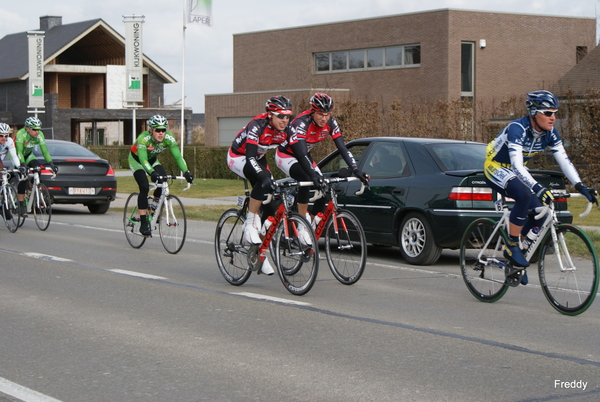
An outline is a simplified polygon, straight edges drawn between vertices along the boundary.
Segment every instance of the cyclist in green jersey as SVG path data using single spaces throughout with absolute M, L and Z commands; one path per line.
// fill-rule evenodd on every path
M 166 172 L 164 168 L 157 159 L 158 154 L 166 149 L 170 150 L 180 170 L 184 172 L 184 176 L 189 183 L 192 183 L 193 177 L 189 171 L 186 163 L 182 156 L 175 139 L 171 133 L 167 131 L 168 123 L 165 117 L 161 115 L 154 115 L 148 121 L 149 130 L 141 133 L 137 138 L 130 150 L 129 158 L 129 164 L 139 188 L 138 207 L 139 214 L 144 217 L 147 216 L 149 183 L 147 177 L 148 173 L 154 183 L 160 182 L 158 178 L 161 176 L 166 176 Z M 141 218 L 141 222 L 140 233 L 147 237 L 151 235 L 151 229 L 146 218 Z M 157 203 L 163 189 L 158 186 L 154 192 L 155 203 Z
M 34 147 L 39 146 L 45 160 L 56 174 L 58 170 L 54 164 L 46 146 L 45 138 L 41 130 L 41 121 L 36 117 L 30 117 L 25 120 L 24 127 L 17 132 L 15 141 L 17 154 L 21 164 L 31 167 L 36 167 L 41 165 L 33 151 Z M 19 182 L 17 189 L 17 194 L 19 206 L 19 215 L 24 217 L 27 216 L 24 200 L 24 196 L 27 186 L 28 180 Z

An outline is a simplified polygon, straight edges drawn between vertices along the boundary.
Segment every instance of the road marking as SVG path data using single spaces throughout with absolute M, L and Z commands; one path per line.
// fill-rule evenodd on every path
M 273 301 L 286 304 L 305 306 L 310 306 L 310 303 L 296 301 L 275 297 L 269 296 L 247 292 L 229 292 L 229 294 L 242 296 L 250 298 L 262 300 Z
M 60 262 L 72 262 L 73 260 L 68 259 L 54 256 L 50 255 L 43 254 L 31 252 L 27 252 L 22 255 L 27 256 L 33 258 L 44 260 Z
M 120 274 L 148 279 L 168 280 L 167 279 L 169 278 L 147 274 L 132 271 L 117 269 L 110 269 L 108 271 Z
M 60 400 L 53 398 L 22 386 L 18 384 L 12 382 L 0 377 L 0 392 L 3 392 L 5 394 L 18 399 L 24 402 L 61 402 Z

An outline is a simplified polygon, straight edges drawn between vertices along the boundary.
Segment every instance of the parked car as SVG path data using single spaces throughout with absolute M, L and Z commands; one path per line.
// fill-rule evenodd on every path
M 416 265 L 429 265 L 437 262 L 443 248 L 457 249 L 467 225 L 479 217 L 499 218 L 499 214 L 495 212 L 494 202 L 500 196 L 486 185 L 483 174 L 486 144 L 474 142 L 423 138 L 375 137 L 351 141 L 347 145 L 358 163 L 358 168 L 371 176 L 369 187 L 361 196 L 354 195 L 359 187 L 359 182 L 340 183 L 336 189 L 339 204 L 357 215 L 366 233 L 367 242 L 375 245 L 398 246 L 402 256 L 408 263 Z M 562 172 L 532 171 L 533 176 L 550 190 L 566 190 Z M 348 167 L 337 150 L 319 162 L 319 166 L 325 177 L 336 176 L 341 168 Z M 557 207 L 560 221 L 571 223 L 573 216 L 567 209 L 566 199 L 558 201 Z
M 46 145 L 55 165 L 58 169 L 57 175 L 53 178 L 50 169 L 41 171 L 40 179 L 48 188 L 53 204 L 84 204 L 92 214 L 103 214 L 107 212 L 111 202 L 115 200 L 117 189 L 117 183 L 114 171 L 108 162 L 86 148 L 76 143 L 67 141 L 46 139 Z M 37 145 L 33 151 L 40 163 L 45 166 L 47 165 Z M 5 165 L 10 166 L 10 161 Z M 6 157 L 5 162 L 10 159 Z

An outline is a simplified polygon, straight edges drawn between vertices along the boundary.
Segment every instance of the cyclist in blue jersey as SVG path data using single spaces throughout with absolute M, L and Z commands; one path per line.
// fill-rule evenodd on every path
M 525 166 L 532 156 L 549 148 L 552 152 L 562 171 L 575 187 L 582 194 L 591 202 L 597 201 L 593 191 L 583 185 L 577 171 L 567 155 L 560 136 L 554 125 L 559 105 L 559 99 L 550 91 L 539 90 L 527 94 L 526 106 L 529 112 L 527 116 L 510 122 L 488 145 L 484 171 L 488 185 L 500 193 L 516 200 L 510 214 L 509 241 L 503 254 L 516 266 L 525 267 L 530 266 L 519 247 L 519 235 L 525 235 L 533 226 L 540 226 L 541 222 L 535 222 L 533 218 L 533 209 L 544 204 L 549 204 L 553 199 L 552 193 L 534 179 Z M 527 278 L 525 273 L 521 283 L 527 284 Z

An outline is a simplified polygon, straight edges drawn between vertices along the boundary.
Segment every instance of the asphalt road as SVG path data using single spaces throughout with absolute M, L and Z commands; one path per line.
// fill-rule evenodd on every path
M 600 301 L 579 317 L 566 317 L 550 307 L 530 272 L 530 285 L 509 290 L 501 301 L 490 305 L 476 301 L 468 292 L 458 274 L 457 252 L 445 251 L 438 264 L 430 267 L 413 267 L 403 262 L 393 248 L 370 248 L 366 273 L 355 286 L 343 286 L 333 278 L 325 261 L 321 260 L 318 282 L 308 294 L 299 298 L 287 292 L 277 277 L 254 276 L 242 287 L 231 286 L 221 277 L 214 259 L 213 242 L 214 222 L 189 222 L 188 238 L 182 251 L 174 256 L 165 252 L 157 235 L 136 251 L 125 240 L 118 212 L 94 217 L 83 207 L 56 207 L 49 230 L 41 233 L 30 218 L 14 235 L 0 227 L 0 393 L 0 401 L 328 401 L 550 401 L 554 400 L 597 401 L 600 397 Z

